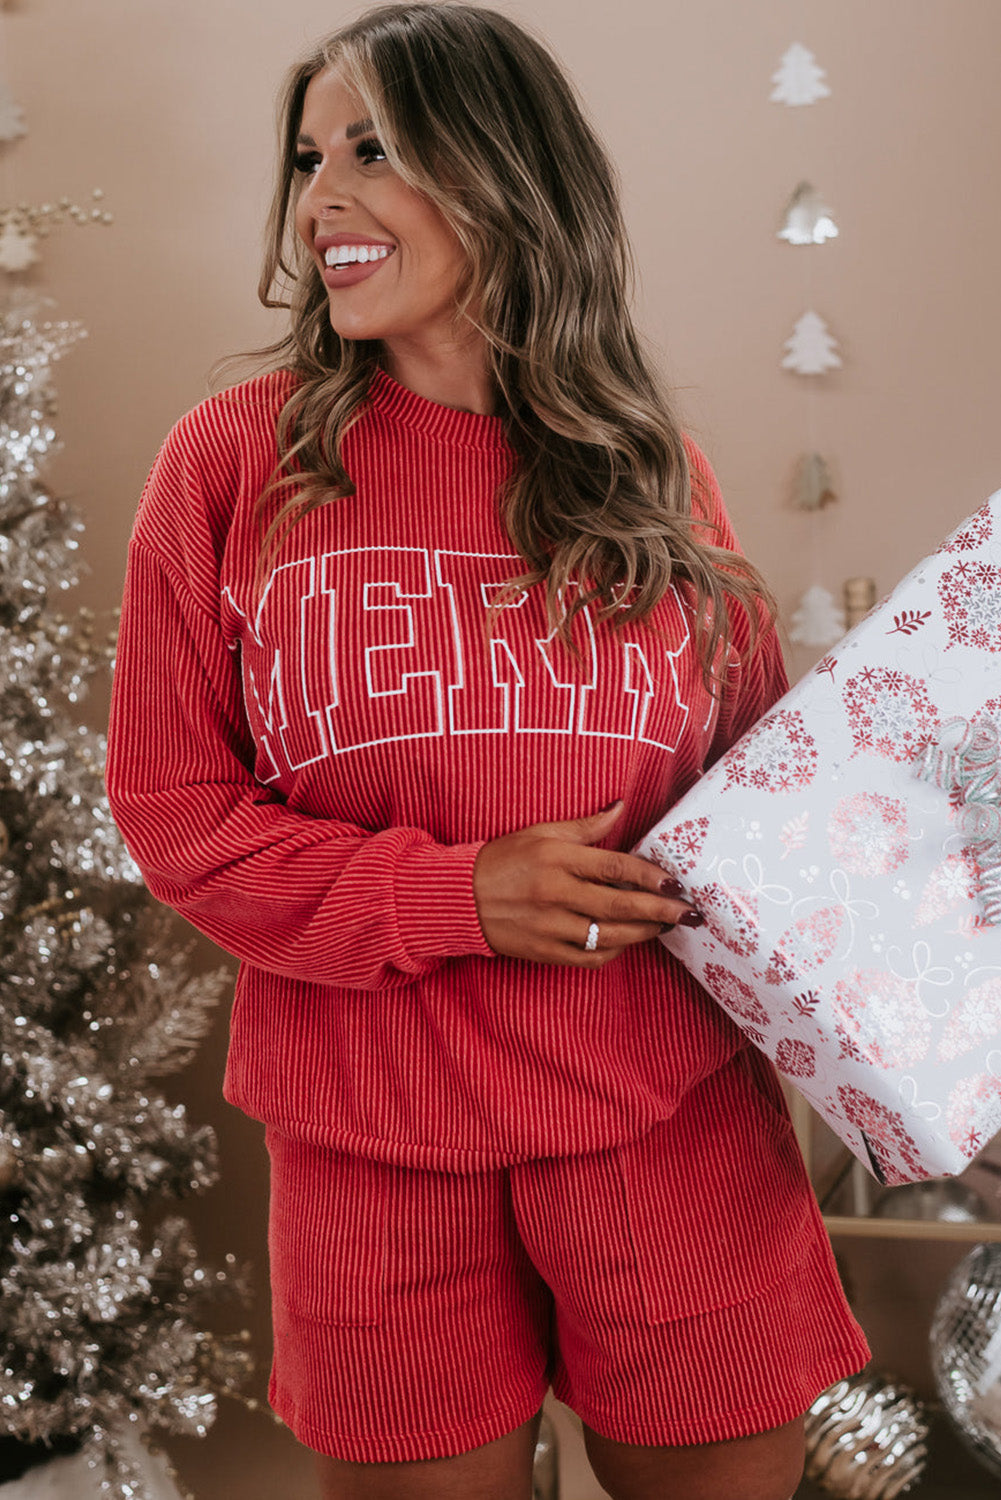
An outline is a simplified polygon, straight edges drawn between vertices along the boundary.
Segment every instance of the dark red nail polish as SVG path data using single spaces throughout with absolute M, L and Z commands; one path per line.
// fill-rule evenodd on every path
M 702 913 L 693 909 L 684 912 L 678 919 L 678 925 L 690 928 L 698 928 L 705 924 L 705 918 Z
M 669 897 L 677 897 L 681 895 L 683 891 L 683 885 L 674 877 L 668 877 L 660 882 L 659 889 L 662 894 Z

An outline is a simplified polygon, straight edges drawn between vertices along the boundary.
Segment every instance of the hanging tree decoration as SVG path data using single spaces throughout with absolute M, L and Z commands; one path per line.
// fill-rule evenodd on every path
M 817 582 L 805 590 L 790 620 L 789 637 L 793 643 L 810 648 L 827 649 L 841 639 L 846 629 L 846 616 L 832 593 Z M 802 376 L 819 376 L 842 365 L 837 343 L 821 316 L 810 309 L 797 320 L 780 365 Z M 824 72 L 809 49 L 797 42 L 788 48 L 772 78 L 771 101 L 789 106 L 809 106 L 831 94 Z M 822 245 L 839 234 L 833 214 L 811 182 L 802 179 L 788 202 L 778 237 L 794 246 Z M 797 470 L 795 502 L 798 508 L 814 514 L 837 499 L 828 466 L 822 455 L 814 451 L 803 454 Z M 813 522 L 813 550 L 817 548 L 817 530 Z
M 805 376 L 821 375 L 832 369 L 840 368 L 842 364 L 836 341 L 822 318 L 813 311 L 807 311 L 797 320 L 792 334 L 785 346 L 787 352 L 781 363 L 783 367 Z
M 796 188 L 787 206 L 783 226 L 778 232 L 778 237 L 793 245 L 818 245 L 837 237 L 839 232 L 831 211 L 823 202 L 816 189 L 808 181 L 803 181 Z
M 795 644 L 813 648 L 827 648 L 840 640 L 845 633 L 845 618 L 844 613 L 829 590 L 819 585 L 814 585 L 807 589 L 790 619 L 789 638 Z
M 803 45 L 795 42 L 783 56 L 779 67 L 772 79 L 775 86 L 770 97 L 772 102 L 780 103 L 790 106 L 805 106 L 813 104 L 822 98 L 830 96 L 831 92 L 825 81 L 825 72 L 817 64 L 813 53 Z
M 23 113 L 6 84 L 0 79 L 0 142 L 10 142 L 28 133 Z
M 826 460 L 820 453 L 812 452 L 803 455 L 798 467 L 796 483 L 796 500 L 797 508 L 808 511 L 816 511 L 837 500 L 837 496 Z

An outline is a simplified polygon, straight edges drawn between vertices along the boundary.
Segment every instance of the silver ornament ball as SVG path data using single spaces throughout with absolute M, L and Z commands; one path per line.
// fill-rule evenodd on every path
M 959 1263 L 947 1281 L 936 1308 L 929 1335 L 932 1367 L 942 1404 L 963 1442 L 992 1474 L 1001 1478 L 1001 1244 L 977 1244 Z
M 879 1218 L 907 1219 L 951 1223 L 966 1223 L 981 1222 L 990 1218 L 988 1206 L 982 1197 L 967 1185 L 954 1179 L 942 1179 L 908 1184 L 887 1189 L 875 1205 L 872 1213 Z
M 806 1419 L 807 1477 L 838 1500 L 891 1500 L 909 1490 L 922 1477 L 927 1457 L 928 1423 L 921 1404 L 908 1389 L 875 1375 L 861 1375 L 841 1381 L 823 1392 L 812 1405 Z

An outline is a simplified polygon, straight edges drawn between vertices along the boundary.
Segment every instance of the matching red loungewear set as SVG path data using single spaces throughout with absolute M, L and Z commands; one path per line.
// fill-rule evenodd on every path
M 658 942 L 633 947 L 601 971 L 543 966 L 494 955 L 482 937 L 473 896 L 473 863 L 483 842 L 536 822 L 578 818 L 624 798 L 615 844 L 627 849 L 786 688 L 775 634 L 742 670 L 747 617 L 734 607 L 732 661 L 721 707 L 702 685 L 685 589 L 670 590 L 648 622 L 613 631 L 584 613 L 575 623 L 577 658 L 550 635 L 540 587 L 491 612 L 499 588 L 523 569 L 501 522 L 496 489 L 514 461 L 499 419 L 437 406 L 379 372 L 343 452 L 358 493 L 317 507 L 292 532 L 262 594 L 254 582 L 260 546 L 255 506 L 276 465 L 275 423 L 293 377 L 264 375 L 200 404 L 168 436 L 143 495 L 131 545 L 109 744 L 108 787 L 114 813 L 152 892 L 239 959 L 225 1097 L 266 1124 L 272 1171 L 273 1405 L 306 1444 L 347 1459 L 377 1461 L 443 1456 L 476 1447 L 512 1429 L 537 1409 L 548 1384 L 595 1429 L 626 1443 L 694 1443 L 739 1436 L 790 1421 L 827 1385 L 865 1363 L 866 1343 L 847 1309 L 772 1069 Z M 737 550 L 710 467 L 690 444 L 694 501 Z

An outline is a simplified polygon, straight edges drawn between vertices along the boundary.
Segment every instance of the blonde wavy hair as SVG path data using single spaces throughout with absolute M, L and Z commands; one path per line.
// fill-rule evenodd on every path
M 520 26 L 495 10 L 446 1 L 381 5 L 321 42 L 289 72 L 280 101 L 280 159 L 259 293 L 264 306 L 290 309 L 290 333 L 267 351 L 299 378 L 278 420 L 279 467 L 262 501 L 262 578 L 296 522 L 315 507 L 355 492 L 342 457 L 344 436 L 359 415 L 382 350 L 377 343 L 344 340 L 330 326 L 328 294 L 314 262 L 294 232 L 297 144 L 306 90 L 313 76 L 334 65 L 364 103 L 384 153 L 399 177 L 436 204 L 466 253 L 466 271 L 457 292 L 456 316 L 482 333 L 515 465 L 501 496 L 505 526 L 526 570 L 510 582 L 510 592 L 544 583 L 550 621 L 568 643 L 575 612 L 594 604 L 598 618 L 620 623 L 648 616 L 674 581 L 688 582 L 704 679 L 711 686 L 729 631 L 725 593 L 750 611 L 752 644 L 774 605 L 758 573 L 749 562 L 698 537 L 705 516 L 693 516 L 690 474 L 681 431 L 643 353 L 628 310 L 634 270 L 621 214 L 616 174 L 561 70 L 546 49 Z

